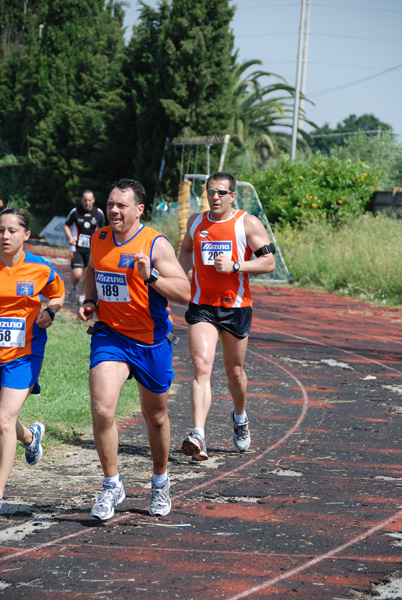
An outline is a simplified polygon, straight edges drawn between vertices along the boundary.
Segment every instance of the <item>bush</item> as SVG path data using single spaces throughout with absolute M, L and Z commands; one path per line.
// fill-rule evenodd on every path
M 290 162 L 284 155 L 279 158 L 275 169 L 268 169 L 253 175 L 245 175 L 255 187 L 270 223 L 282 226 L 287 223 L 300 225 L 317 220 L 326 220 L 337 223 L 342 221 L 345 216 L 357 216 L 363 213 L 376 188 L 377 172 L 367 164 L 359 160 L 355 161 L 315 153 L 307 159 Z
M 386 133 L 377 138 L 373 138 L 363 134 L 353 136 L 345 141 L 343 145 L 331 151 L 331 155 L 342 160 L 349 158 L 353 161 L 360 160 L 370 164 L 379 174 L 378 185 L 377 189 L 388 190 L 393 188 L 402 186 L 402 144 L 398 142 L 395 136 Z

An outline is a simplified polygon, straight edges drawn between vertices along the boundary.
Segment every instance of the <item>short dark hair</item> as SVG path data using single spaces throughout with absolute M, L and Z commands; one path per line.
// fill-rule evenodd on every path
M 134 195 L 134 199 L 137 204 L 146 204 L 146 192 L 144 186 L 139 182 L 133 179 L 126 178 L 122 178 L 113 185 L 122 191 L 127 191 L 125 190 L 131 189 Z
M 91 193 L 94 197 L 95 199 L 95 195 L 93 191 L 94 190 L 92 190 L 88 188 L 86 190 L 85 188 L 83 192 L 82 193 L 81 198 L 83 198 L 84 194 L 89 193 Z
M 234 177 L 230 174 L 225 172 L 215 172 L 215 173 L 209 176 L 206 182 L 206 188 L 208 189 L 210 181 L 213 180 L 228 180 L 229 182 L 229 190 L 233 193 L 236 189 L 236 181 Z
M 30 229 L 30 225 L 29 218 L 27 214 L 23 209 L 19 209 L 12 207 L 7 207 L 0 212 L 0 217 L 6 214 L 11 214 L 17 216 L 18 221 L 21 226 L 26 230 L 24 231 L 29 231 Z

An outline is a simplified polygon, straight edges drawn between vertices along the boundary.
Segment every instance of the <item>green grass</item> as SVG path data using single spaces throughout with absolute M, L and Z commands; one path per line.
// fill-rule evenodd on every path
M 88 382 L 89 369 L 90 337 L 86 332 L 88 326 L 66 311 L 58 314 L 53 325 L 48 331 L 48 341 L 46 345 L 45 357 L 39 381 L 41 386 L 41 393 L 37 395 L 30 395 L 26 401 L 20 415 L 21 422 L 28 426 L 36 419 L 46 424 L 46 441 L 76 443 L 92 425 L 90 406 L 90 398 Z M 118 419 L 126 417 L 139 408 L 138 389 L 135 380 L 128 380 L 123 387 L 116 415 Z
M 302 287 L 311 287 L 331 292 L 335 292 L 368 301 L 391 306 L 402 305 L 402 266 L 400 245 L 402 236 L 402 221 L 395 218 L 380 216 L 375 217 L 368 213 L 356 219 L 350 219 L 341 226 L 334 227 L 325 222 L 314 222 L 300 229 L 296 229 L 289 226 L 275 232 L 275 236 L 282 252 L 294 282 Z

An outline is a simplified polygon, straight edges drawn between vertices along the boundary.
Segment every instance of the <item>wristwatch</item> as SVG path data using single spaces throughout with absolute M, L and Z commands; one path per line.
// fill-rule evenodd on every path
M 152 268 L 150 272 L 150 276 L 148 279 L 144 280 L 144 284 L 149 284 L 154 282 L 158 280 L 159 278 L 159 272 L 157 269 L 153 268 Z
M 233 266 L 233 270 L 236 274 L 240 269 L 240 263 L 238 262 L 234 262 Z

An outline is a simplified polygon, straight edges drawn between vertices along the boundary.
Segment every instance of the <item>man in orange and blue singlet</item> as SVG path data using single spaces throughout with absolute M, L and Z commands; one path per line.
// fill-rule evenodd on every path
M 200 214 L 192 215 L 188 222 L 179 257 L 179 261 L 186 273 L 192 268 L 191 301 L 185 316 L 188 325 L 188 343 L 194 371 L 191 393 L 193 428 L 183 441 L 181 451 L 198 462 L 209 459 L 205 439 L 205 424 L 212 400 L 211 377 L 217 343 L 221 340 L 228 386 L 234 405 L 231 415 L 233 430 L 232 440 L 236 451 L 243 452 L 249 449 L 250 443 L 249 423 L 246 412 L 247 377 L 243 367 L 247 347 L 252 315 L 252 299 L 249 284 L 249 274 L 262 274 L 272 272 L 275 267 L 275 247 L 269 240 L 262 222 L 256 217 L 234 207 L 233 203 L 236 195 L 236 181 L 230 173 L 218 172 L 208 178 L 206 184 L 210 209 Z
M 146 195 L 142 183 L 129 179 L 121 179 L 112 190 L 107 201 L 107 215 L 110 225 L 96 231 L 91 238 L 91 256 L 86 275 L 86 299 L 78 311 L 79 318 L 84 321 L 91 319 L 95 312 L 98 320 L 94 325 L 91 343 L 90 375 L 89 379 L 95 444 L 104 473 L 103 490 L 96 500 L 91 512 L 92 516 L 101 520 L 111 519 L 115 506 L 124 500 L 125 493 L 118 467 L 118 434 L 115 415 L 121 389 L 127 379 L 132 377 L 136 379 L 140 394 L 141 408 L 147 427 L 153 466 L 149 514 L 163 516 L 168 514 L 171 508 L 167 467 L 170 444 L 170 425 L 167 410 L 168 393 L 174 374 L 172 366 L 172 323 L 168 300 L 186 304 L 190 298 L 189 282 L 177 259 L 173 248 L 165 236 L 140 222 L 145 207 Z

